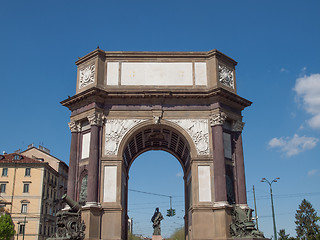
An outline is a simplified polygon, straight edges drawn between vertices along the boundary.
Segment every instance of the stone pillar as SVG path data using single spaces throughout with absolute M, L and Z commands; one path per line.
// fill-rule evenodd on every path
M 235 121 L 232 127 L 232 131 L 236 133 L 234 134 L 235 150 L 235 169 L 237 178 L 236 182 L 237 186 L 237 195 L 236 204 L 243 205 L 247 205 L 246 187 L 245 176 L 244 160 L 243 151 L 242 138 L 241 133 L 243 129 L 244 125 L 244 123 L 240 121 Z
M 72 134 L 71 137 L 70 155 L 69 164 L 68 178 L 67 191 L 67 195 L 74 200 L 75 200 L 75 191 L 76 175 L 77 163 L 77 159 L 78 153 L 77 155 L 78 143 L 78 136 L 81 129 L 81 124 L 74 121 L 69 122 L 68 124 Z
M 100 113 L 94 113 L 88 116 L 88 118 L 89 122 L 91 126 L 90 149 L 89 156 L 88 173 L 88 177 L 87 200 L 87 204 L 85 205 L 91 206 L 98 205 L 98 199 L 99 177 L 99 170 L 100 138 L 100 128 L 102 124 L 102 114 Z
M 215 200 L 215 206 L 221 206 L 228 205 L 227 199 L 226 184 L 226 176 L 225 159 L 224 152 L 223 129 L 223 124 L 227 116 L 221 112 L 216 114 L 211 115 L 211 119 L 210 120 L 212 129 L 213 145 L 214 178 Z

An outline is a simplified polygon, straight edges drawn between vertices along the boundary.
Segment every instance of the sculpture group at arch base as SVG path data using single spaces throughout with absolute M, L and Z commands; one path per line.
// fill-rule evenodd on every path
M 97 49 L 75 62 L 78 68 L 76 94 L 61 102 L 63 106 L 68 107 L 71 112 L 70 122 L 71 140 L 67 193 L 69 198 L 84 204 L 81 208 L 73 206 L 59 214 L 56 239 L 125 240 L 128 236 L 128 185 L 130 165 L 142 153 L 149 150 L 164 150 L 175 156 L 181 164 L 184 173 L 185 207 L 184 225 L 187 240 L 264 239 L 263 234 L 256 229 L 247 203 L 242 139 L 241 135 L 244 125 L 242 121 L 242 110 L 251 105 L 251 102 L 239 96 L 236 88 L 235 67 L 237 62 L 216 50 L 205 52 L 108 52 Z

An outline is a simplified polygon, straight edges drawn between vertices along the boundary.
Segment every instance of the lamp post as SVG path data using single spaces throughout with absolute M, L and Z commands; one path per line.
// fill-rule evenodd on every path
M 280 179 L 279 177 L 276 178 L 271 181 L 271 182 L 265 178 L 263 178 L 262 177 L 261 182 L 265 182 L 269 184 L 270 188 L 271 203 L 272 209 L 273 224 L 274 232 L 274 239 L 277 240 L 277 234 L 276 229 L 275 216 L 274 211 L 273 198 L 272 187 L 272 183 L 276 182 L 278 182 L 276 181 Z

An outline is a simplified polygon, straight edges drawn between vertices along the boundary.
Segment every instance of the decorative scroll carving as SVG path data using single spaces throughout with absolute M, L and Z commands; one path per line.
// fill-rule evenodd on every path
M 234 89 L 234 81 L 233 70 L 223 65 L 220 65 L 219 63 L 219 82 L 233 89 Z
M 96 125 L 101 126 L 103 122 L 104 118 L 104 117 L 103 113 L 99 112 L 95 112 L 87 116 L 88 120 L 91 126 L 92 125 Z
M 81 69 L 80 68 L 79 75 L 79 89 L 80 89 L 94 82 L 95 74 L 95 65 L 93 64 L 88 66 L 87 66 Z
M 80 132 L 81 130 L 81 125 L 80 123 L 75 121 L 72 121 L 68 123 L 69 127 L 72 133 L 73 132 Z
M 232 217 L 232 221 L 230 225 L 230 233 L 233 238 L 264 238 L 264 236 L 262 232 L 261 232 L 255 228 L 255 224 L 252 220 L 252 209 L 246 208 L 248 209 L 243 209 L 239 206 L 234 206 L 231 213 Z
M 243 128 L 245 124 L 245 123 L 239 120 L 236 121 L 235 120 L 232 126 L 232 131 L 237 132 L 242 132 Z
M 208 120 L 206 119 L 180 119 L 178 120 L 168 120 L 170 121 L 177 124 L 183 128 L 185 130 L 186 130 L 191 137 L 196 147 L 198 155 L 208 155 L 209 153 L 209 137 L 208 124 Z
M 132 128 L 145 120 L 139 119 L 107 119 L 105 125 L 105 132 L 106 130 L 105 137 L 105 154 L 110 155 L 116 155 L 118 151 L 119 145 L 125 134 Z
M 220 112 L 216 114 L 212 114 L 210 117 L 210 120 L 211 126 L 222 125 L 223 125 L 224 122 L 226 118 L 227 117 L 225 113 L 221 112 Z

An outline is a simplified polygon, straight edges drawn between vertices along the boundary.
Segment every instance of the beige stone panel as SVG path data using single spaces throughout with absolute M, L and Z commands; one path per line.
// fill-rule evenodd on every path
M 230 209 L 222 208 L 220 209 L 216 209 L 214 212 L 214 222 L 212 226 L 214 226 L 214 234 L 215 238 L 221 239 L 230 238 L 230 230 L 229 228 L 231 221 Z
M 207 211 L 197 211 L 192 213 L 192 239 L 211 239 L 213 238 L 211 237 L 215 235 L 215 228 L 212 226 L 216 223 L 214 223 L 214 217 L 213 212 Z
M 121 227 L 122 222 L 121 215 L 121 211 L 111 211 L 105 210 L 102 216 L 101 240 L 102 239 L 114 240 L 117 239 L 121 239 L 121 233 L 122 225 Z
M 81 216 L 86 226 L 85 233 L 85 239 L 96 240 L 100 239 L 100 225 L 101 213 L 101 209 L 97 208 L 85 208 L 87 209 L 82 209 Z

